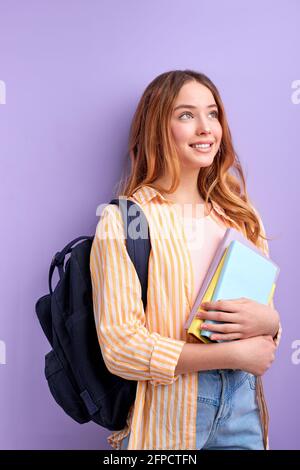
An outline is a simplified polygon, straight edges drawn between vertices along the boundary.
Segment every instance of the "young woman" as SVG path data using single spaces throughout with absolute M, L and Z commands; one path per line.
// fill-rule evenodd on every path
M 148 220 L 151 242 L 148 275 L 147 307 L 144 311 L 139 280 L 126 249 L 121 215 L 117 206 L 107 204 L 98 223 L 91 253 L 91 268 L 95 317 L 100 346 L 107 366 L 111 372 L 126 379 L 138 381 L 136 399 L 130 410 L 125 428 L 110 435 L 108 441 L 115 449 L 268 449 L 268 414 L 263 392 L 261 377 L 272 364 L 281 333 L 279 315 L 273 304 L 266 306 L 245 298 L 221 301 L 204 306 L 203 318 L 225 322 L 208 326 L 214 333 L 213 339 L 222 339 L 227 341 L 204 344 L 189 336 L 184 327 L 206 272 L 227 227 L 237 228 L 268 256 L 268 246 L 262 221 L 249 199 L 241 166 L 234 150 L 222 100 L 216 87 L 206 75 L 189 70 L 162 73 L 148 85 L 141 98 L 132 122 L 129 146 L 132 169 L 118 195 L 127 197 L 141 206 Z

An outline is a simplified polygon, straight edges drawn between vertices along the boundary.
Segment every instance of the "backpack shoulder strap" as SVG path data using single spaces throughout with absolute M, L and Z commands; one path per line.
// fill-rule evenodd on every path
M 52 296 L 53 291 L 52 288 L 52 278 L 55 267 L 57 267 L 59 271 L 59 275 L 61 279 L 62 278 L 64 271 L 63 269 L 65 257 L 67 254 L 71 253 L 73 246 L 79 241 L 85 240 L 89 240 L 92 242 L 94 236 L 80 236 L 75 239 L 74 239 L 70 242 L 60 251 L 55 254 L 52 259 L 49 270 L 48 279 L 49 291 Z
M 144 213 L 139 205 L 128 199 L 122 198 L 124 199 L 112 199 L 109 204 L 116 204 L 120 209 L 125 231 L 126 247 L 129 255 L 136 269 L 141 285 L 144 308 L 146 311 L 147 299 L 148 273 L 149 256 L 151 249 L 151 245 L 148 222 Z M 55 267 L 58 267 L 60 279 L 63 275 L 63 269 L 65 257 L 67 254 L 71 253 L 72 249 L 77 242 L 83 240 L 88 240 L 92 243 L 94 236 L 80 236 L 68 243 L 61 251 L 56 253 L 53 258 L 50 266 L 48 278 L 49 288 L 50 294 L 52 294 L 52 278 Z M 131 222 L 137 217 L 136 212 L 138 212 L 140 230 L 135 224 L 131 225 Z M 138 231 L 139 236 L 136 238 L 136 231 Z
M 151 248 L 151 244 L 148 221 L 141 207 L 133 201 L 125 198 L 121 198 L 117 199 L 112 199 L 109 204 L 117 204 L 121 212 L 124 226 L 126 245 L 127 250 L 136 270 L 141 284 L 144 309 L 146 310 L 147 301 L 148 269 L 149 259 Z M 140 224 L 132 223 L 137 216 Z

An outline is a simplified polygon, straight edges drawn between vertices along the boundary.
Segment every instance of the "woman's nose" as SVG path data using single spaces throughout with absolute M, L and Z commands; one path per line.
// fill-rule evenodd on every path
M 211 132 L 211 131 L 210 127 L 206 126 L 198 126 L 197 131 L 198 134 L 203 134 L 201 133 L 210 134 Z
M 208 133 L 212 132 L 211 131 L 209 124 L 205 118 L 200 118 L 197 127 L 197 132 L 203 133 L 202 132 Z

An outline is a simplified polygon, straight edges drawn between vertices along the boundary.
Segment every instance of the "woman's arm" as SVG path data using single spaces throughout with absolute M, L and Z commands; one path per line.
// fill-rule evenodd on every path
M 215 343 L 203 344 L 185 343 L 181 352 L 175 371 L 175 375 L 196 372 L 203 370 L 222 369 L 238 369 L 247 371 L 256 375 L 263 375 L 271 365 L 275 357 L 275 346 L 271 336 L 258 336 L 251 338 L 225 343 Z
M 142 294 L 141 285 L 136 271 L 127 251 L 124 229 L 121 213 L 116 205 L 108 205 L 104 210 L 98 223 L 90 254 L 90 266 L 93 296 L 94 315 L 102 356 L 109 371 L 127 380 L 148 381 L 153 385 L 170 385 L 179 378 L 173 374 L 185 341 L 163 336 L 155 332 L 149 332 L 142 300 Z

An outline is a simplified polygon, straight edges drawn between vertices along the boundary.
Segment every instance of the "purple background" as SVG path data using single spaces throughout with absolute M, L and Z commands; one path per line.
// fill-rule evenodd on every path
M 283 337 L 275 362 L 263 378 L 270 411 L 270 446 L 274 449 L 299 449 L 300 366 L 292 363 L 292 342 L 300 338 L 300 321 L 297 297 L 299 256 L 298 246 L 299 226 L 299 136 L 300 105 L 292 102 L 292 82 L 300 79 L 299 28 L 300 4 L 297 0 L 281 1 L 214 1 L 68 0 L 34 1 L 0 0 L 0 79 L 7 83 L 6 105 L 0 105 L 1 205 L 1 253 L 0 340 L 5 341 L 7 350 L 6 365 L 0 365 L 0 447 L 5 449 L 109 449 L 105 438 L 111 433 L 94 424 L 79 425 L 65 414 L 54 402 L 43 374 L 44 358 L 50 347 L 40 328 L 34 309 L 35 301 L 47 291 L 48 266 L 54 253 L 76 236 L 94 233 L 97 221 L 96 206 L 110 200 L 126 158 L 129 127 L 137 102 L 148 83 L 157 75 L 168 70 L 190 68 L 206 73 L 216 84 L 224 101 L 236 149 L 244 168 L 249 194 L 261 214 L 269 236 L 275 237 L 270 244 L 271 257 L 282 267 L 274 303 L 282 317 Z

